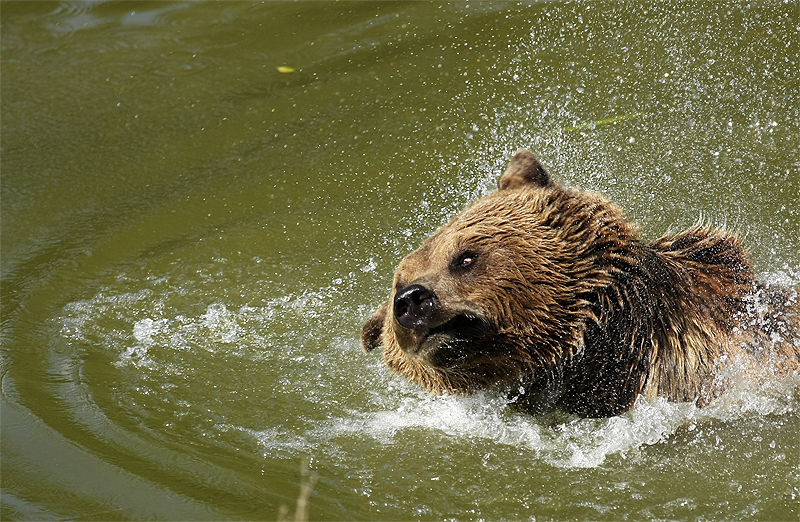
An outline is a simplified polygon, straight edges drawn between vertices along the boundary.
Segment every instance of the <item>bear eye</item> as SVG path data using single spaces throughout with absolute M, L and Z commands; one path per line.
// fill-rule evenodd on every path
M 451 264 L 452 267 L 458 269 L 464 269 L 472 267 L 475 263 L 478 257 L 477 253 L 469 251 L 462 253 L 455 258 Z

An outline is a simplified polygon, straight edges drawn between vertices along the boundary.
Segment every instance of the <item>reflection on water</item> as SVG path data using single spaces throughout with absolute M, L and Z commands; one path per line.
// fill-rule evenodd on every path
M 309 501 L 311 519 L 640 518 L 796 519 L 798 515 L 798 374 L 760 386 L 737 385 L 708 408 L 654 401 L 615 419 L 591 420 L 556 414 L 536 419 L 517 413 L 499 396 L 433 397 L 389 374 L 377 356 L 360 353 L 359 328 L 383 298 L 397 261 L 467 202 L 490 191 L 511 153 L 522 147 L 534 149 L 558 181 L 603 193 L 629 211 L 650 237 L 691 224 L 701 215 L 742 232 L 763 280 L 800 286 L 798 65 L 797 4 L 665 6 L 644 4 L 354 3 L 87 3 L 4 3 L 2 10 L 2 355 L 2 517 L 12 519 L 276 519 L 280 505 L 293 505 L 300 488 L 299 464 L 306 458 L 319 477 Z

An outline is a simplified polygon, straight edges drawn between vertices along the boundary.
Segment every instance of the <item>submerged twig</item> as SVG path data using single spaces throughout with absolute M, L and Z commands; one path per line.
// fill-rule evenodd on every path
M 301 478 L 300 491 L 298 496 L 296 508 L 294 516 L 292 520 L 295 522 L 306 522 L 308 519 L 308 500 L 310 496 L 318 477 L 315 473 L 310 470 L 308 460 L 304 459 L 301 464 Z M 286 505 L 281 505 L 279 509 L 278 518 L 278 522 L 286 522 L 289 509 Z

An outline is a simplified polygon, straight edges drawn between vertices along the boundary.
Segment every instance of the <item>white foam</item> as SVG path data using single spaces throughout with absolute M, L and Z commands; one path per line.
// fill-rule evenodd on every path
M 234 343 L 240 336 L 242 329 L 237 322 L 237 314 L 229 311 L 225 305 L 220 303 L 215 303 L 207 307 L 206 314 L 202 316 L 204 326 L 208 328 L 214 340 L 224 343 Z
M 153 336 L 162 333 L 168 328 L 169 322 L 167 319 L 163 319 L 154 320 L 150 318 L 146 318 L 136 322 L 133 328 L 133 335 L 136 340 L 145 345 L 149 345 L 153 344 Z
M 796 372 L 778 384 L 781 393 L 773 394 L 758 390 L 733 389 L 703 409 L 692 403 L 672 403 L 661 397 L 649 403 L 640 396 L 632 410 L 622 415 L 606 419 L 583 419 L 563 415 L 555 423 L 552 416 L 541 418 L 509 412 L 505 399 L 482 393 L 471 397 L 437 397 L 414 393 L 401 397 L 398 403 L 388 408 L 375 411 L 350 411 L 346 414 L 313 423 L 314 427 L 294 433 L 277 428 L 248 432 L 259 441 L 266 453 L 320 452 L 321 447 L 330 459 L 340 452 L 336 446 L 336 440 L 369 437 L 384 446 L 406 441 L 409 430 L 424 430 L 451 438 L 454 444 L 486 443 L 529 451 L 533 457 L 560 468 L 593 468 L 604 464 L 609 456 L 618 455 L 622 458 L 644 447 L 664 442 L 682 428 L 692 431 L 697 424 L 712 420 L 726 421 L 751 415 L 785 414 L 797 408 L 797 397 L 792 398 L 800 388 L 800 376 Z

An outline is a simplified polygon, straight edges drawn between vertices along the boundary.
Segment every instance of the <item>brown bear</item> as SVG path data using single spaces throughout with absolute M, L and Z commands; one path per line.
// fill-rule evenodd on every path
M 387 367 L 434 393 L 466 394 L 501 386 L 521 409 L 537 415 L 557 409 L 585 417 L 611 417 L 630 409 L 639 394 L 650 400 L 661 395 L 672 401 L 696 401 L 701 407 L 727 386 L 719 377 L 722 369 L 736 365 L 750 378 L 763 378 L 797 369 L 800 362 L 800 299 L 796 288 L 770 287 L 755 281 L 745 252 L 734 234 L 700 225 L 674 236 L 666 235 L 650 243 L 642 242 L 638 229 L 618 207 L 598 195 L 564 187 L 554 181 L 530 151 L 517 152 L 498 184 L 500 189 L 470 205 L 399 264 L 390 297 L 364 325 L 361 345 L 368 352 L 381 346 Z

